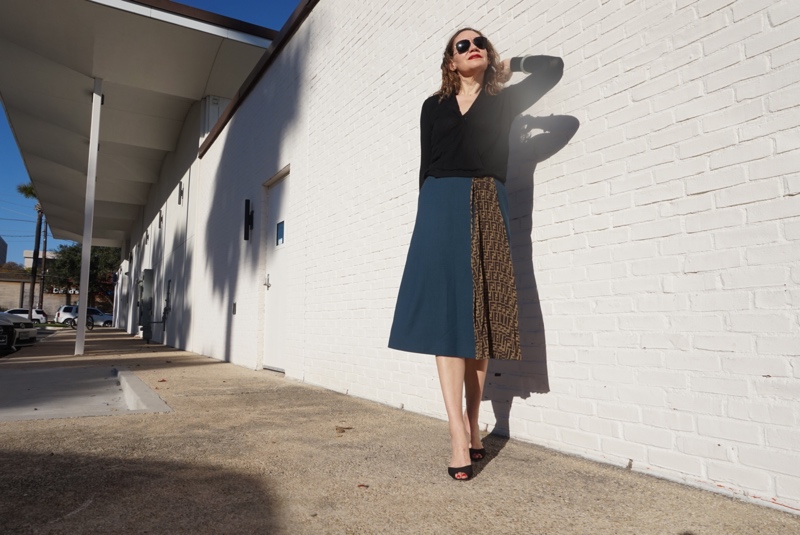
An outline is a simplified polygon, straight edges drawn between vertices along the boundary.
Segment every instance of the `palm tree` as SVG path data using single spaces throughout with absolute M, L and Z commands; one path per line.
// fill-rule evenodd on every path
M 28 319 L 32 321 L 34 295 L 36 286 L 36 278 L 37 274 L 40 239 L 43 213 L 40 205 L 38 202 L 35 206 L 37 213 L 37 219 L 35 235 L 35 241 L 33 253 L 33 263 L 31 273 L 31 289 L 29 293 L 29 299 L 28 306 L 29 314 Z M 32 182 L 25 184 L 19 184 L 16 190 L 26 198 L 31 199 L 38 199 Z

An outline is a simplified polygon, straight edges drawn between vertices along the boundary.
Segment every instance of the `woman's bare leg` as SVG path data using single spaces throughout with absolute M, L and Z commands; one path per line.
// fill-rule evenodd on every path
M 455 467 L 469 466 L 471 462 L 468 450 L 469 446 L 468 431 L 465 427 L 462 412 L 462 400 L 465 377 L 466 361 L 472 359 L 467 359 L 455 357 L 437 356 L 436 361 L 443 397 L 448 418 L 452 450 L 450 466 Z
M 466 432 L 471 448 L 478 449 L 482 448 L 482 445 L 478 420 L 479 420 L 479 412 L 485 381 L 488 364 L 488 359 L 465 359 L 465 373 L 466 407 L 463 417 Z

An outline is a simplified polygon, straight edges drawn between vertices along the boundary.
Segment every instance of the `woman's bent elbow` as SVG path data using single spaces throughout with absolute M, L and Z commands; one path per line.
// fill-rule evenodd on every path
M 558 57 L 553 57 L 550 63 L 550 70 L 557 83 L 562 78 L 564 69 L 564 63 L 562 58 Z

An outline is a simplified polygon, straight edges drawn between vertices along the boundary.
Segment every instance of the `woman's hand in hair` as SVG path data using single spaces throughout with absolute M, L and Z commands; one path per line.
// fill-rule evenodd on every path
M 512 77 L 512 73 L 510 63 L 510 59 L 504 59 L 501 63 L 501 68 L 497 74 L 497 80 L 501 83 L 505 83 L 509 81 Z

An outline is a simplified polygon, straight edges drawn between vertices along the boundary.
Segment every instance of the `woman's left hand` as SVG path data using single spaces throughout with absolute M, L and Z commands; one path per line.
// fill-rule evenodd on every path
M 497 78 L 500 83 L 505 83 L 509 81 L 512 77 L 512 73 L 510 65 L 510 59 L 506 59 L 501 61 L 501 68 L 497 74 Z

